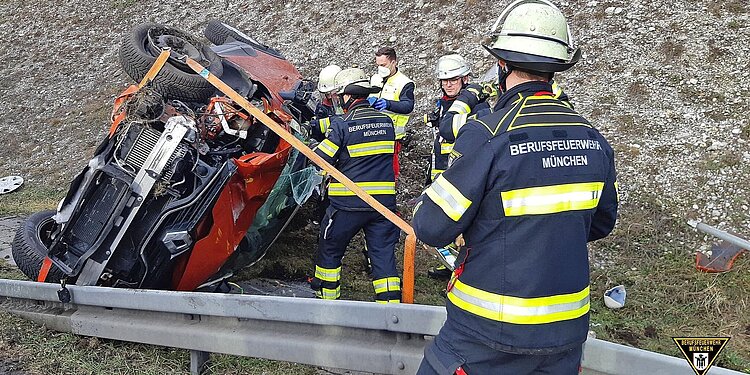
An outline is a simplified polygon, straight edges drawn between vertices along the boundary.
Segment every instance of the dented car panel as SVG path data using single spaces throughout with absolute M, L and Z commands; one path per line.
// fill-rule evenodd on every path
M 288 175 L 309 167 L 306 158 L 298 158 L 290 145 L 218 91 L 208 97 L 204 86 L 194 93 L 179 91 L 184 80 L 199 82 L 179 68 L 180 62 L 144 48 L 132 35 L 124 39 L 121 55 L 126 72 L 142 84 L 129 86 L 115 101 L 110 131 L 89 162 L 75 179 L 56 212 L 43 212 L 33 215 L 18 233 L 12 247 L 14 258 L 23 272 L 31 279 L 50 282 L 66 281 L 71 284 L 121 287 L 190 290 L 213 285 L 261 258 L 295 213 L 298 205 L 289 186 Z M 198 46 L 187 48 L 184 44 L 197 43 L 186 33 L 156 24 L 145 24 L 134 27 L 136 35 L 151 35 L 153 29 L 179 43 L 175 48 L 203 51 L 212 63 L 212 72 L 220 72 L 227 84 L 241 89 L 242 95 L 286 130 L 294 132 L 295 125 L 310 120 L 310 104 L 282 99 L 282 91 L 308 98 L 309 92 L 298 94 L 295 90 L 311 90 L 312 84 L 303 84 L 296 68 L 277 54 L 232 40 L 212 48 L 221 58 L 210 57 L 211 50 Z M 149 74 L 156 73 L 150 84 L 144 86 Z M 187 101 L 183 98 L 202 98 L 198 101 Z
M 210 232 L 196 243 L 188 259 L 181 277 L 173 285 L 174 290 L 193 290 L 219 271 L 241 242 L 259 208 L 265 201 L 278 178 L 287 160 L 291 147 L 282 141 L 279 152 L 272 154 L 254 154 L 246 155 L 236 161 L 237 171 L 223 190 L 212 210 L 210 218 L 213 222 Z

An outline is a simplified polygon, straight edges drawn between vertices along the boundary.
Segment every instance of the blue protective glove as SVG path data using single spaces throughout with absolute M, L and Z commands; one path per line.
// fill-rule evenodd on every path
M 387 108 L 388 104 L 386 100 L 381 98 L 380 98 L 376 100 L 372 105 L 373 108 L 379 111 L 385 110 Z

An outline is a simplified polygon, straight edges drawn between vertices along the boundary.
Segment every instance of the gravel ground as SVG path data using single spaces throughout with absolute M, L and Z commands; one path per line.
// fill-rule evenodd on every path
M 22 219 L 17 217 L 0 217 L 0 259 L 2 259 L 8 264 L 14 266 L 16 265 L 11 254 L 11 246 L 16 230 L 21 222 Z
M 0 76 L 0 132 L 4 141 L 0 149 L 0 175 L 22 174 L 28 186 L 64 186 L 83 164 L 107 129 L 106 120 L 113 96 L 129 82 L 117 63 L 117 48 L 122 34 L 135 24 L 148 21 L 166 23 L 200 35 L 207 20 L 221 17 L 285 52 L 305 76 L 312 77 L 327 63 L 372 67 L 374 48 L 389 43 L 401 54 L 401 69 L 417 82 L 415 114 L 425 113 L 438 88 L 431 71 L 438 56 L 454 50 L 470 58 L 477 72 L 483 72 L 494 63 L 479 45 L 501 6 L 488 1 L 375 1 L 354 9 L 342 1 L 303 2 L 287 0 L 270 3 L 225 1 L 204 9 L 204 3 L 193 1 L 174 3 L 127 0 L 58 3 L 50 1 L 25 2 L 13 1 L 0 2 Z M 748 186 L 743 182 L 750 155 L 750 126 L 746 114 L 749 110 L 750 45 L 741 42 L 750 38 L 748 6 L 743 0 L 678 2 L 634 0 L 630 1 L 566 1 L 559 4 L 571 20 L 574 36 L 585 53 L 580 65 L 558 78 L 579 110 L 597 125 L 617 150 L 623 205 L 639 203 L 632 197 L 653 196 L 671 213 L 680 217 L 699 217 L 729 229 L 744 230 L 750 226 Z M 411 126 L 414 140 L 405 158 L 406 176 L 402 196 L 409 198 L 421 190 L 421 166 L 428 151 L 431 133 L 416 121 Z

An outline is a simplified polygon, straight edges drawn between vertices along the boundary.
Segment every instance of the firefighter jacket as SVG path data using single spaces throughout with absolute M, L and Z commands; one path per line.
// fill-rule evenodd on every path
M 395 182 L 393 162 L 395 143 L 394 125 L 388 116 L 372 108 L 366 100 L 361 99 L 354 102 L 343 117 L 337 116 L 331 117 L 329 135 L 313 150 L 338 169 L 351 180 L 385 206 L 391 209 L 396 209 Z M 341 183 L 332 180 L 328 188 L 330 203 L 334 208 L 352 211 L 370 211 L 374 209 L 358 197 Z
M 405 136 L 409 115 L 413 111 L 414 105 L 414 93 L 415 85 L 411 79 L 410 79 L 400 71 L 399 70 L 385 81 L 381 90 L 378 94 L 370 95 L 374 97 L 386 99 L 387 106 L 384 112 L 391 118 L 395 126 L 396 140 L 400 140 Z
M 438 176 L 448 168 L 449 155 L 453 148 L 453 141 L 449 142 L 440 135 L 439 124 L 436 128 L 435 137 L 433 144 L 433 150 L 431 158 L 430 178 L 430 182 L 435 180 Z M 448 111 L 455 99 L 445 95 L 441 98 L 436 100 L 435 114 L 437 118 L 438 124 Z
M 423 194 L 415 209 L 413 224 L 417 237 L 428 245 L 445 246 L 462 233 L 466 244 L 456 261 L 457 267 L 449 284 L 447 308 L 449 321 L 497 350 L 522 354 L 549 354 L 566 350 L 581 344 L 586 340 L 589 324 L 589 271 L 587 242 L 607 236 L 614 227 L 618 205 L 613 150 L 600 133 L 585 119 L 553 95 L 551 85 L 544 82 L 527 82 L 512 88 L 499 98 L 492 114 L 469 122 L 461 128 L 454 146 L 452 165 Z
M 311 137 L 317 141 L 321 141 L 326 138 L 327 133 L 330 126 L 330 117 L 335 116 L 335 110 L 332 105 L 328 105 L 324 102 L 318 103 L 315 110 L 315 118 L 310 121 Z

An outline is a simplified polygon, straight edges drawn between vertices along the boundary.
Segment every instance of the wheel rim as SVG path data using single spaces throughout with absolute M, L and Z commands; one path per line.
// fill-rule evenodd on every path
M 56 223 L 52 215 L 39 223 L 36 228 L 36 233 L 40 242 L 41 242 L 48 250 L 52 242 L 51 236 L 55 228 Z

